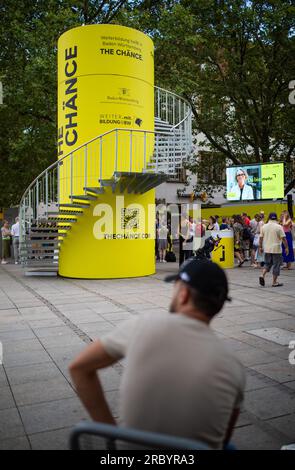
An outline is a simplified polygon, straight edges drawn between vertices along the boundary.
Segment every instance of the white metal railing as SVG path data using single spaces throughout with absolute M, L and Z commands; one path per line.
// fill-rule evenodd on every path
M 155 86 L 155 119 L 169 125 L 169 128 L 161 132 L 156 131 L 125 129 L 113 129 L 97 137 L 82 145 L 52 164 L 37 177 L 26 190 L 20 202 L 21 242 L 25 239 L 33 221 L 47 218 L 49 212 L 57 212 L 60 203 L 72 203 L 73 196 L 86 194 L 86 187 L 99 187 L 99 180 L 106 179 L 111 179 L 116 172 L 136 172 L 163 173 L 172 176 L 177 170 L 190 152 L 192 147 L 191 118 L 191 111 L 188 102 L 179 96 Z
M 32 221 L 47 218 L 49 212 L 55 211 L 60 203 L 71 203 L 74 196 L 87 194 L 86 187 L 100 187 L 99 180 L 111 179 L 116 172 L 141 172 L 173 174 L 190 151 L 190 141 L 183 136 L 176 136 L 172 133 L 162 133 L 142 130 L 124 129 L 114 129 L 91 140 L 52 164 L 33 181 L 26 191 L 20 203 L 20 216 L 22 223 L 22 232 L 21 239 L 27 233 Z
M 166 90 L 159 87 L 155 87 L 155 118 L 170 124 L 171 128 L 171 131 L 178 130 L 191 138 L 192 134 L 192 129 L 191 108 L 189 102 L 180 96 L 176 94 Z

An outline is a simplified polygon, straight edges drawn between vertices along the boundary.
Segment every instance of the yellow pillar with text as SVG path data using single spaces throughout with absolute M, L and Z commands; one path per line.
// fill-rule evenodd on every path
M 115 25 L 88 25 L 69 30 L 60 37 L 58 44 L 58 158 L 63 159 L 59 171 L 59 191 L 61 203 L 71 203 L 71 195 L 83 195 L 84 187 L 100 187 L 100 180 L 111 179 L 115 171 L 142 172 L 153 152 L 153 135 L 142 131 L 154 131 L 154 88 L 153 41 L 144 34 L 131 28 Z M 66 277 L 81 278 L 120 278 L 150 275 L 155 272 L 154 240 L 154 211 L 155 191 L 151 190 L 143 194 L 113 193 L 110 187 L 106 187 L 105 192 L 97 197 L 76 221 L 62 242 L 59 261 L 59 274 Z M 128 129 L 134 129 L 132 137 Z M 86 148 L 84 144 L 91 141 Z

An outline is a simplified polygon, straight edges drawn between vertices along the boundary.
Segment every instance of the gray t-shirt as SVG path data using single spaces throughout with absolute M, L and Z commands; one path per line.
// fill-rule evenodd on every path
M 245 376 L 243 368 L 236 358 L 224 345 L 222 340 L 216 336 L 210 327 L 204 323 L 181 314 L 143 315 L 120 324 L 117 329 L 101 339 L 107 352 L 113 357 L 119 359 L 126 357 L 126 363 L 121 383 L 119 404 L 121 425 L 200 440 L 217 449 L 221 449 L 233 408 L 239 408 L 242 401 L 245 382 Z

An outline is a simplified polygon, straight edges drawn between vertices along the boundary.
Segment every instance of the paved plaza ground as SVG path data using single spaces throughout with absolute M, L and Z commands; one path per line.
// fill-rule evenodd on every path
M 68 449 L 68 432 L 74 424 L 87 417 L 73 389 L 68 371 L 68 364 L 90 341 L 112 330 L 122 320 L 148 312 L 152 315 L 167 311 L 171 296 L 172 286 L 162 282 L 166 274 L 177 269 L 176 263 L 157 265 L 157 275 L 145 278 L 118 280 L 74 280 L 59 278 L 25 277 L 21 268 L 14 265 L 0 266 L 0 340 L 3 344 L 4 361 L 0 369 L 0 449 Z M 245 267 L 228 271 L 233 299 L 213 322 L 213 327 L 235 353 L 246 368 L 247 378 L 245 403 L 232 440 L 241 449 L 278 449 L 285 444 L 295 442 L 295 365 L 289 364 L 288 357 L 291 351 L 288 346 L 290 340 L 295 340 L 295 271 L 283 271 L 280 279 L 285 285 L 280 288 L 263 287 L 258 286 L 258 269 Z M 124 365 L 120 363 L 101 372 L 102 383 L 112 410 L 117 415 L 118 405 L 117 401 L 119 384 Z

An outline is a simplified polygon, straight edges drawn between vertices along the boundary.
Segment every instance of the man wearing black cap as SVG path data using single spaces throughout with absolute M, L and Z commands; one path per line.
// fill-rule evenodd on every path
M 230 300 L 228 296 L 228 283 L 225 273 L 218 265 L 207 260 L 188 260 L 182 265 L 177 275 L 168 277 L 167 281 L 175 281 L 170 309 L 170 313 L 152 314 L 143 314 L 125 322 L 112 332 L 90 346 L 70 365 L 70 371 L 80 398 L 93 420 L 116 424 L 105 398 L 96 371 L 126 357 L 126 361 L 120 389 L 120 425 L 127 427 L 194 439 L 204 442 L 213 449 L 221 449 L 230 437 L 238 415 L 243 396 L 245 381 L 244 370 L 236 358 L 225 346 L 223 342 L 213 331 L 210 326 L 211 320 L 222 308 L 225 301 Z
M 259 278 L 259 282 L 261 286 L 265 286 L 265 276 L 273 268 L 273 280 L 272 287 L 278 287 L 283 286 L 283 284 L 278 282 L 277 280 L 280 274 L 280 268 L 283 260 L 282 255 L 282 243 L 284 244 L 287 255 L 289 252 L 288 244 L 286 240 L 286 235 L 281 225 L 279 225 L 277 215 L 276 213 L 269 213 L 268 223 L 264 225 L 261 229 L 259 243 L 259 250 L 261 254 L 263 250 L 265 254 L 265 265 L 262 274 Z

